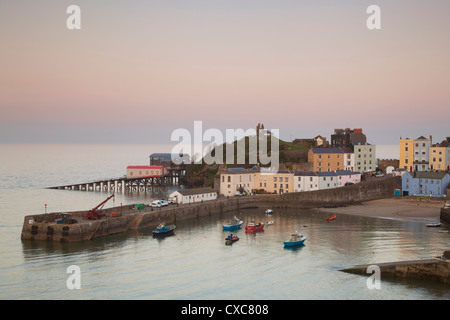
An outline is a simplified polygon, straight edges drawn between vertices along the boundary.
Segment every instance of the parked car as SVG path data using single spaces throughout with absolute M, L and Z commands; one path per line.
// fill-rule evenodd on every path
M 177 198 L 175 197 L 170 197 L 172 198 L 168 198 L 168 203 L 171 204 L 176 204 L 177 202 Z
M 161 206 L 167 206 L 170 204 L 165 200 L 160 200 Z
M 160 201 L 159 200 L 155 200 L 151 202 L 150 206 L 153 207 L 160 207 L 162 206 Z

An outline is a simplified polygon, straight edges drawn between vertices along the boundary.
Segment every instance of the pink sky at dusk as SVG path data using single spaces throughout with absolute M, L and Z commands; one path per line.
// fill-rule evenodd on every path
M 252 128 L 261 121 L 269 128 L 280 128 L 281 138 L 298 137 L 329 136 L 334 128 L 349 127 L 363 128 L 372 143 L 397 144 L 400 136 L 433 135 L 438 140 L 450 135 L 450 92 L 448 86 L 450 43 L 449 1 L 376 1 L 382 11 L 382 30 L 366 29 L 366 8 L 372 3 L 368 1 L 203 1 L 195 0 L 173 1 L 41 1 L 34 3 L 7 0 L 0 3 L 0 38 L 1 42 L 0 77 L 0 142 L 48 142 L 59 136 L 58 142 L 92 142 L 88 135 L 98 135 L 98 142 L 106 142 L 112 136 L 124 143 L 139 138 L 141 142 L 157 143 L 158 139 L 170 140 L 170 132 L 179 127 L 191 128 L 195 119 L 204 121 L 205 127 L 230 128 Z M 66 9 L 72 3 L 81 7 L 81 30 L 68 30 L 65 23 L 68 16 Z M 120 126 L 125 132 L 118 134 L 111 126 Z

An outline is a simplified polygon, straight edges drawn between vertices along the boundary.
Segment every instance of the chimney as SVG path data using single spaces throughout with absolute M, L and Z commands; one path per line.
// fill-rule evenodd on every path
M 430 141 L 432 145 L 432 135 L 430 135 Z

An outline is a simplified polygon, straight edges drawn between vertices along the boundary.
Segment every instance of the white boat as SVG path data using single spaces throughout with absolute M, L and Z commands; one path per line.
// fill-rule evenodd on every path
M 272 209 L 267 209 L 265 212 L 265 214 L 269 215 L 273 214 L 273 213 Z
M 441 225 L 441 223 L 430 223 L 432 224 L 427 224 L 427 227 L 440 227 Z

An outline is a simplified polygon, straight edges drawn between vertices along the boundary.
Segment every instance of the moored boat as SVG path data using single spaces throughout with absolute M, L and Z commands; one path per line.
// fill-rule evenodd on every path
M 269 215 L 273 214 L 273 210 L 271 209 L 267 209 L 265 212 L 265 214 Z
M 284 246 L 287 247 L 293 247 L 303 245 L 306 238 L 305 236 L 299 233 L 292 233 L 291 236 L 291 238 L 287 241 L 284 242 Z
M 176 226 L 175 225 L 171 225 L 165 226 L 163 223 L 157 226 L 156 230 L 153 230 L 153 235 L 156 236 L 163 236 L 171 234 L 176 228 Z
M 236 236 L 232 234 L 231 234 L 226 238 L 225 239 L 225 244 L 229 245 L 239 240 L 239 237 Z
M 425 225 L 428 227 L 441 227 L 441 223 L 431 223 L 429 224 Z
M 241 229 L 240 228 L 242 224 L 244 222 L 240 220 L 235 216 L 233 220 L 228 223 L 223 225 L 223 230 L 226 231 Z
M 264 223 L 259 222 L 257 223 L 254 221 L 250 221 L 245 228 L 246 231 L 251 232 L 256 232 L 263 231 L 264 227 Z
M 332 215 L 326 218 L 323 218 L 327 221 L 331 221 L 336 219 L 336 215 Z

